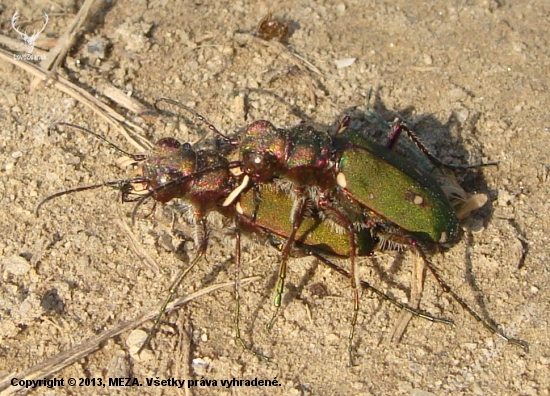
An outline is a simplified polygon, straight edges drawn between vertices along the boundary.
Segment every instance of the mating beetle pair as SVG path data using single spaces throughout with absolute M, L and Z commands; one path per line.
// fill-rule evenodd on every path
M 125 152 L 138 167 L 136 174 L 133 178 L 85 187 L 80 187 L 52 195 L 41 202 L 37 210 L 47 201 L 61 195 L 108 185 L 118 185 L 122 192 L 123 202 L 136 202 L 132 215 L 133 219 L 138 209 L 147 199 L 164 203 L 176 198 L 188 201 L 191 214 L 190 218 L 197 228 L 197 237 L 198 252 L 186 270 L 182 272 L 170 288 L 170 293 L 161 308 L 147 339 L 142 348 L 147 346 L 164 311 L 185 276 L 199 261 L 206 251 L 208 232 L 205 217 L 210 210 L 217 210 L 225 216 L 235 220 L 237 227 L 236 258 L 238 275 L 240 263 L 240 231 L 244 230 L 268 237 L 276 236 L 286 239 L 288 226 L 292 225 L 285 216 L 268 217 L 276 213 L 291 213 L 293 202 L 288 193 L 273 185 L 260 185 L 259 195 L 263 201 L 257 206 L 257 197 L 253 190 L 249 190 L 238 196 L 238 200 L 229 205 L 225 202 L 244 178 L 233 174 L 230 168 L 238 165 L 228 162 L 219 152 L 212 150 L 195 150 L 188 144 L 182 144 L 172 138 L 163 138 L 158 141 L 150 153 L 133 155 Z M 310 254 L 314 254 L 341 273 L 349 277 L 345 271 L 324 258 L 321 254 L 349 256 L 348 238 L 340 233 L 336 233 L 333 226 L 319 218 L 308 216 L 302 224 L 306 231 L 299 233 L 298 241 Z M 369 255 L 376 245 L 370 231 L 366 228 L 352 235 L 357 245 L 359 255 Z M 428 319 L 448 323 L 444 320 L 433 318 L 397 302 L 371 286 L 365 282 L 361 282 L 361 286 L 369 289 L 401 308 Z M 237 286 L 235 292 L 237 303 L 237 317 L 236 324 L 237 338 L 244 347 L 249 349 L 240 336 L 239 321 L 239 291 Z M 68 124 L 61 123 L 58 125 L 68 125 L 98 137 L 95 133 L 84 128 Z M 265 358 L 262 354 L 254 352 L 257 356 Z
M 249 125 L 240 141 L 226 138 L 209 123 L 209 128 L 225 138 L 232 150 L 239 149 L 239 160 L 231 162 L 220 153 L 210 150 L 196 150 L 171 138 L 160 139 L 150 156 L 136 155 L 131 158 L 142 164 L 138 177 L 103 185 L 119 185 L 126 200 L 133 194 L 138 194 L 136 209 L 148 198 L 165 203 L 176 197 L 190 201 L 195 222 L 199 228 L 199 251 L 192 263 L 177 279 L 155 322 L 156 326 L 164 309 L 184 277 L 206 251 L 207 233 L 204 217 L 209 210 L 216 210 L 237 221 L 237 272 L 240 261 L 240 229 L 276 235 L 285 240 L 282 249 L 283 262 L 280 268 L 275 305 L 280 306 L 287 260 L 292 246 L 298 244 L 322 258 L 325 253 L 351 257 L 351 276 L 354 293 L 354 314 L 349 341 L 350 363 L 352 359 L 353 334 L 359 308 L 359 286 L 366 286 L 355 281 L 355 256 L 372 252 L 378 238 L 398 244 L 412 246 L 418 251 L 443 288 L 486 327 L 506 340 L 526 347 L 523 342 L 508 338 L 484 321 L 459 298 L 440 278 L 427 256 L 439 246 L 456 238 L 459 224 L 449 201 L 433 177 L 414 166 L 391 150 L 403 130 L 408 131 L 401 125 L 396 126 L 387 147 L 377 145 L 349 127 L 349 118 L 344 118 L 334 136 L 303 126 L 279 130 L 267 121 L 258 121 Z M 265 214 L 288 213 L 287 221 L 280 216 L 268 221 Z M 343 227 L 346 235 L 335 234 L 331 222 Z M 237 337 L 244 347 L 238 328 L 238 286 L 236 286 L 237 312 Z M 204 121 L 204 117 L 181 105 Z M 281 188 L 285 180 L 294 184 Z M 304 233 L 304 226 L 316 232 Z
M 492 332 L 513 343 L 526 347 L 522 341 L 507 338 L 485 322 L 442 280 L 427 256 L 458 239 L 458 221 L 451 203 L 433 177 L 393 151 L 401 134 L 405 132 L 420 150 L 435 164 L 443 164 L 429 152 L 412 132 L 402 124 L 395 124 L 386 147 L 375 143 L 356 130 L 349 128 L 349 118 L 345 117 L 340 123 L 334 136 L 303 125 L 288 129 L 277 129 L 268 121 L 256 121 L 249 125 L 239 139 L 228 139 L 192 109 L 170 100 L 165 100 L 191 112 L 229 143 L 229 147 L 239 150 L 239 160 L 234 163 L 245 176 L 241 184 L 222 204 L 228 206 L 253 197 L 254 204 L 248 202 L 248 209 L 254 222 L 286 239 L 282 249 L 282 260 L 277 287 L 276 306 L 280 306 L 288 255 L 303 222 L 310 218 L 308 205 L 313 204 L 317 221 L 326 218 L 344 227 L 348 233 L 348 255 L 351 259 L 351 277 L 354 290 L 354 315 L 349 347 L 351 360 L 353 333 L 358 311 L 358 285 L 355 281 L 355 263 L 356 247 L 365 247 L 363 239 L 357 246 L 357 240 L 367 230 L 375 237 L 395 245 L 411 246 L 420 254 L 442 288 L 453 296 L 463 307 Z M 284 220 L 276 216 L 266 221 L 257 215 L 266 207 L 265 213 L 281 213 L 272 204 L 277 203 L 276 195 L 263 189 L 259 195 L 257 189 L 265 185 L 271 185 L 276 181 L 290 181 L 285 193 L 294 197 L 292 209 L 283 209 L 283 213 L 288 212 L 292 224 L 285 224 Z M 325 243 L 325 252 L 337 246 L 344 248 L 343 242 Z M 315 233 L 308 234 L 308 244 L 315 244 Z M 452 168 L 467 168 L 476 166 L 452 166 Z M 246 191 L 254 186 L 253 194 Z M 326 234 L 322 234 L 325 241 L 329 240 Z

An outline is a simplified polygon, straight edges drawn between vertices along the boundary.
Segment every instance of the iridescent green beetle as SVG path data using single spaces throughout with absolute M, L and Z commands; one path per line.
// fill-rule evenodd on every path
M 452 205 L 434 177 L 424 171 L 408 160 L 400 156 L 390 149 L 364 137 L 359 131 L 344 127 L 334 139 L 334 151 L 338 200 L 351 203 L 355 210 L 365 216 L 366 225 L 371 228 L 381 227 L 391 235 L 408 235 L 431 251 L 438 245 L 450 243 L 458 238 L 458 220 Z M 344 119 L 343 126 L 347 123 Z
M 308 219 L 307 210 L 308 204 L 343 227 L 347 234 L 351 266 L 354 309 L 349 340 L 350 364 L 352 364 L 353 336 L 359 308 L 359 286 L 355 277 L 356 230 L 366 228 L 377 237 L 393 244 L 413 247 L 422 258 L 444 291 L 449 292 L 462 306 L 488 329 L 505 340 L 527 348 L 523 341 L 510 339 L 488 324 L 465 303 L 441 278 L 428 257 L 440 247 L 453 243 L 458 237 L 458 219 L 451 204 L 435 178 L 393 151 L 403 130 L 422 152 L 435 164 L 444 165 L 428 151 L 412 132 L 402 124 L 395 124 L 387 146 L 379 145 L 349 127 L 350 118 L 346 117 L 341 121 L 336 134 L 331 135 L 303 125 L 288 129 L 279 129 L 268 121 L 256 121 L 249 125 L 240 139 L 228 139 L 194 110 L 178 105 L 196 115 L 221 137 L 228 140 L 229 147 L 239 151 L 239 160 L 231 163 L 244 174 L 243 181 L 224 201 L 223 206 L 229 207 L 237 204 L 250 187 L 258 188 L 282 180 L 292 183 L 287 192 L 295 197 L 290 210 L 268 209 L 272 214 L 289 213 L 289 223 L 276 223 L 288 227 L 287 231 L 278 233 L 286 238 L 283 250 L 275 301 L 276 309 L 280 307 L 289 250 L 300 233 L 302 223 Z M 446 166 L 450 168 L 470 168 L 478 166 Z M 268 326 L 272 326 L 277 311 Z
M 351 220 L 367 227 L 379 238 L 395 244 L 409 246 L 416 250 L 443 290 L 448 293 L 469 313 L 486 328 L 507 342 L 520 346 L 527 351 L 529 347 L 525 341 L 508 337 L 480 317 L 440 276 L 434 264 L 430 261 L 429 256 L 441 247 L 447 247 L 459 238 L 459 220 L 451 202 L 435 178 L 422 169 L 393 151 L 401 133 L 405 132 L 413 142 L 428 158 L 432 163 L 452 169 L 466 169 L 493 164 L 469 165 L 450 165 L 444 164 L 430 153 L 413 133 L 404 125 L 399 123 L 394 125 L 387 145 L 383 146 L 372 141 L 356 130 L 349 128 L 349 117 L 345 117 L 340 124 L 339 130 L 333 140 L 333 152 L 337 187 L 327 194 L 340 203 Z

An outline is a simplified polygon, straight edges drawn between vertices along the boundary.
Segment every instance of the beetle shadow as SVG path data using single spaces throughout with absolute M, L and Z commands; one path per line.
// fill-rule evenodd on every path
M 267 323 L 262 323 L 260 312 L 269 304 L 271 294 L 266 293 L 262 293 L 259 304 L 257 304 L 253 307 L 248 306 L 244 307 L 246 303 L 246 296 L 250 291 L 251 286 L 243 287 L 239 287 L 240 301 L 240 307 L 239 326 L 240 332 L 245 342 L 252 353 L 263 350 L 264 346 L 255 342 L 256 339 L 261 337 L 255 337 L 254 330 L 258 328 L 264 328 Z M 202 287 L 207 287 L 213 285 L 219 278 L 221 273 L 227 273 L 231 281 L 236 282 L 235 275 L 235 255 L 233 251 L 230 257 L 220 261 L 213 265 L 200 277 L 199 282 Z M 235 238 L 235 231 L 231 228 L 221 233 L 213 232 L 210 236 L 212 240 L 209 241 L 209 245 L 216 246 L 224 243 L 221 239 Z M 233 287 L 230 292 L 232 297 L 228 304 L 228 315 L 236 315 L 236 306 L 235 291 Z M 184 246 L 178 256 L 183 262 L 190 262 L 194 256 L 194 253 L 185 253 Z M 243 243 L 241 246 L 241 254 L 251 253 L 249 243 Z M 270 290 L 274 290 L 274 287 L 278 278 L 276 271 L 273 271 L 273 278 Z M 254 241 L 260 243 L 260 239 L 253 235 L 249 235 L 250 242 Z M 248 264 L 245 262 L 241 262 L 240 274 L 241 280 L 243 275 L 243 266 Z M 246 321 L 243 313 L 246 311 L 250 311 L 246 316 Z M 260 322 L 258 327 L 257 322 Z
M 411 290 L 410 286 L 404 285 L 394 280 L 396 275 L 404 270 L 405 261 L 406 259 L 403 251 L 399 251 L 391 260 L 390 265 L 385 265 L 380 262 L 384 259 L 383 258 L 375 255 L 370 258 L 367 265 L 373 270 L 374 270 L 378 278 L 391 289 L 398 289 L 406 293 L 407 297 L 410 298 Z
M 253 106 L 250 103 L 254 100 L 252 96 L 257 96 L 265 98 L 270 98 L 275 104 L 279 104 L 289 109 L 290 114 L 291 114 L 298 119 L 311 124 L 315 122 L 313 118 L 297 106 L 290 104 L 286 98 L 278 93 L 269 89 L 257 88 L 247 88 L 243 89 L 237 89 L 231 92 L 230 97 L 233 98 L 239 96 L 244 96 L 244 111 L 246 120 L 250 122 L 249 115 L 250 110 Z
M 476 125 L 480 115 L 475 114 L 463 121 L 453 112 L 445 122 L 440 121 L 431 114 L 418 114 L 412 105 L 399 110 L 390 110 L 376 92 L 373 102 L 364 109 L 352 106 L 341 113 L 339 120 L 346 116 L 350 116 L 350 126 L 354 129 L 364 132 L 367 137 L 383 145 L 387 143 L 390 135 L 392 123 L 396 121 L 404 121 L 428 149 L 434 155 L 447 165 L 467 165 L 482 164 L 482 144 L 475 141 Z M 488 200 L 484 206 L 472 212 L 460 225 L 465 229 L 461 238 L 467 237 L 467 246 L 464 259 L 464 278 L 476 295 L 476 304 L 490 324 L 497 327 L 496 323 L 491 318 L 481 293 L 481 289 L 474 273 L 470 247 L 473 243 L 472 232 L 487 225 L 491 221 L 494 211 L 493 201 L 496 197 L 496 189 L 491 190 L 484 175 L 484 167 L 454 171 L 459 185 L 467 192 L 487 192 Z M 407 136 L 400 137 L 396 152 L 429 171 L 436 168 Z M 392 280 L 392 275 L 401 269 L 404 256 L 400 253 L 388 270 L 373 259 L 373 267 L 382 280 L 392 286 L 403 290 L 410 296 L 410 287 L 401 286 Z M 475 149 L 467 150 L 466 145 Z

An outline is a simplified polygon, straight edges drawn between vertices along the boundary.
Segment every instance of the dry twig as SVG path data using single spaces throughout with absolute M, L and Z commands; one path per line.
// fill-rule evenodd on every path
M 158 313 L 158 309 L 156 308 L 143 314 L 131 321 L 124 322 L 89 339 L 67 351 L 58 354 L 28 369 L 8 376 L 0 380 L 0 389 L 3 395 L 10 395 L 19 392 L 24 392 L 30 390 L 27 388 L 20 388 L 11 386 L 11 381 L 14 377 L 20 380 L 36 380 L 51 376 L 66 367 L 98 350 L 102 344 L 108 340 L 134 328 L 156 317 Z M 234 282 L 227 282 L 207 287 L 177 300 L 168 305 L 166 312 L 174 310 L 183 305 L 197 298 L 223 288 L 234 287 Z M 261 279 L 260 275 L 241 280 L 241 285 L 247 284 Z

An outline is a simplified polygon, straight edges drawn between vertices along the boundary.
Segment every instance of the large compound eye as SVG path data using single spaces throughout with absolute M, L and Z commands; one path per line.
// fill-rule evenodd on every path
M 275 156 L 269 152 L 263 152 L 259 153 L 255 152 L 250 152 L 243 155 L 243 161 L 246 171 L 245 171 L 254 181 L 259 183 L 268 182 L 276 175 Z
M 249 152 L 243 155 L 243 161 L 247 169 L 252 173 L 261 173 L 269 169 L 270 163 L 269 159 L 271 156 L 267 153 Z

